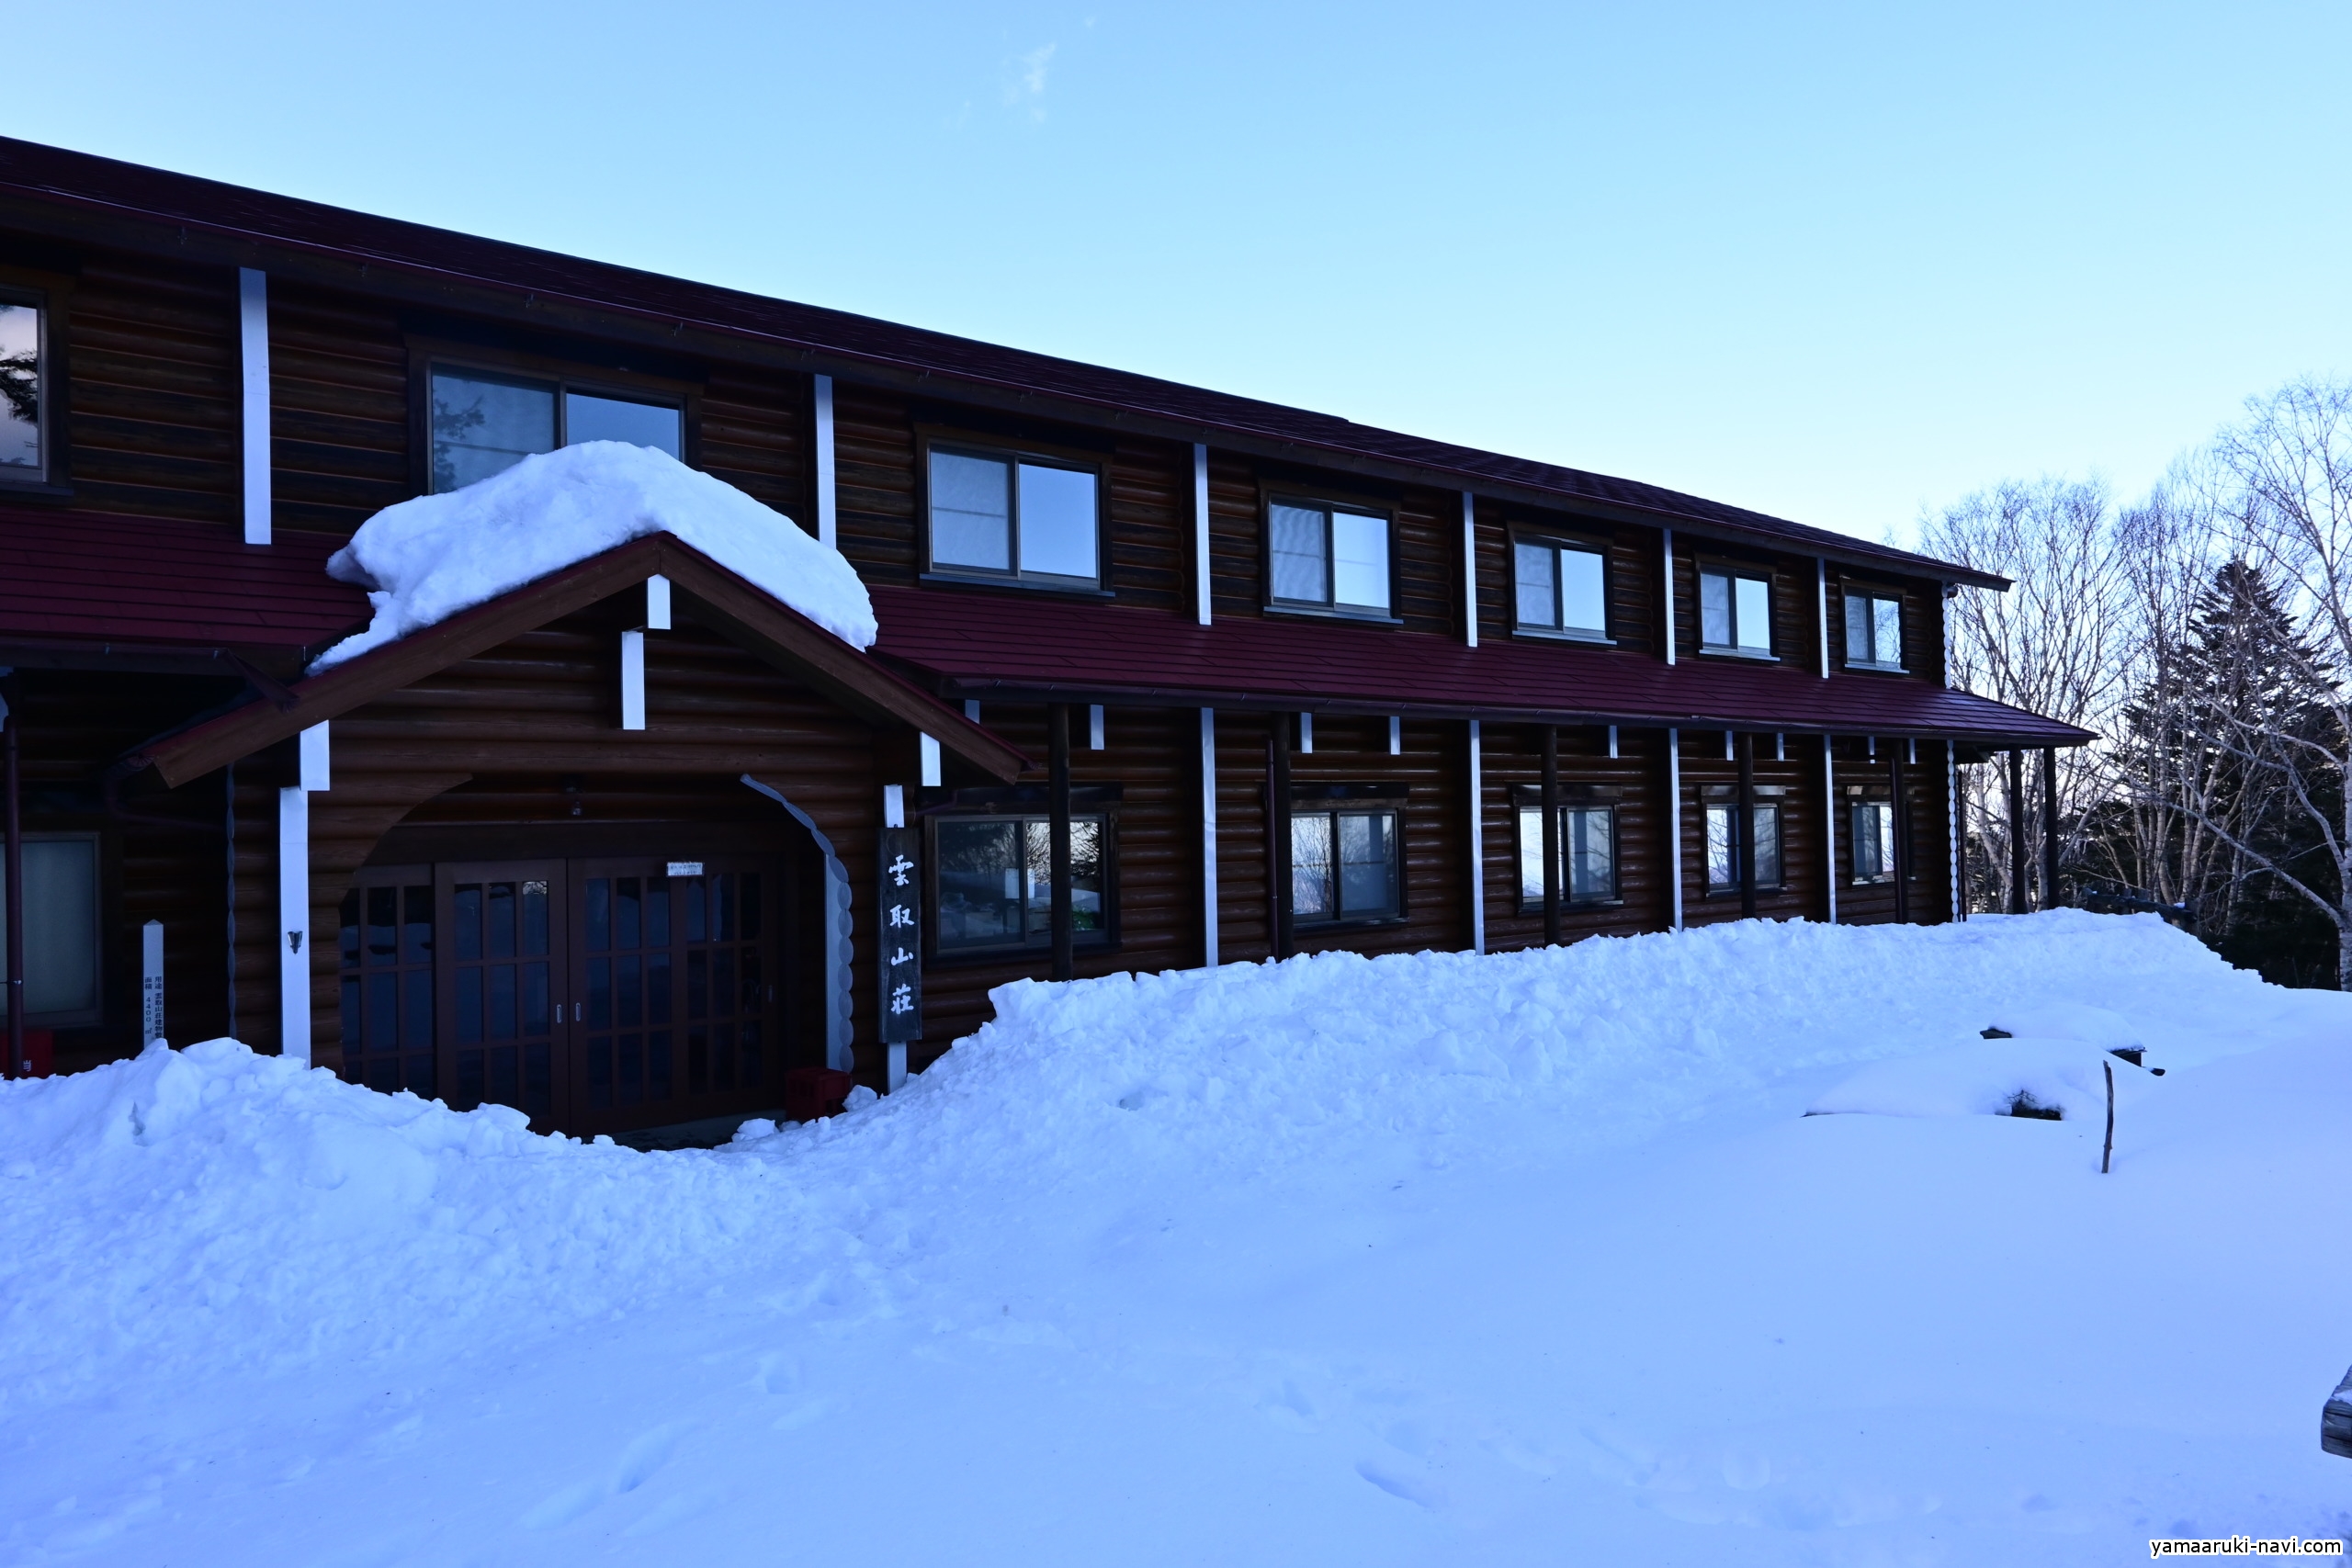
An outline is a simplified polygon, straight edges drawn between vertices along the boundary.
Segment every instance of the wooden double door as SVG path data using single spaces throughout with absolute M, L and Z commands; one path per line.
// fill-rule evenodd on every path
M 367 867 L 343 906 L 341 965 L 345 1077 L 387 1092 L 406 1089 L 461 1110 L 490 1102 L 523 1109 L 537 1127 L 581 1134 L 630 1130 L 772 1107 L 786 1049 L 779 993 L 788 904 L 780 865 L 761 857 L 683 861 L 611 857 Z

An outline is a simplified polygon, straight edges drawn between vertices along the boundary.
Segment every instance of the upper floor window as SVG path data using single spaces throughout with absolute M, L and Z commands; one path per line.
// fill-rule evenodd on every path
M 1902 620 L 1900 598 L 1892 595 L 1849 589 L 1844 592 L 1847 663 L 1850 666 L 1894 671 L 1902 670 Z
M 683 458 L 684 411 L 678 403 L 588 389 L 567 383 L 459 367 L 435 366 L 431 376 L 431 489 L 435 494 L 460 489 L 500 472 L 529 456 L 587 441 L 612 440 L 652 448 Z
M 1353 614 L 1387 615 L 1392 603 L 1390 522 L 1385 515 L 1316 502 L 1276 499 L 1269 508 L 1270 600 L 1280 605 L 1326 608 Z
M 1765 571 L 1708 567 L 1699 572 L 1702 650 L 1770 657 L 1772 651 L 1770 582 Z
M 1608 637 L 1606 556 L 1598 548 L 1521 537 L 1514 542 L 1516 622 L 1521 630 L 1545 631 L 1602 640 Z
M 1091 586 L 1100 583 L 1100 479 L 1091 469 L 1030 457 L 934 447 L 929 452 L 930 564 L 934 571 Z
M 37 295 L 0 292 L 0 481 L 40 481 L 47 478 L 49 452 L 45 435 L 47 342 L 47 312 Z

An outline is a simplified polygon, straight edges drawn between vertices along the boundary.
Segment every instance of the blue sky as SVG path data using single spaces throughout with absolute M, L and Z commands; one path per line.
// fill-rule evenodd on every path
M 2098 472 L 2132 491 L 2256 393 L 2297 373 L 2352 373 L 2344 60 L 2352 59 L 2352 7 L 2341 5 L 1432 6 L 641 5 L 136 6 L 85 0 L 11 16 L 18 79 L 0 127 L 14 135 L 1287 401 L 1419 433 L 1649 480 L 1871 536 L 1907 532 L 1921 508 L 2007 476 Z

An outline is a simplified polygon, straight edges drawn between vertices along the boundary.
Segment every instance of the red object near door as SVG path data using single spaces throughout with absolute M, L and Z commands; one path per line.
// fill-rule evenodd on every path
M 8 1063 L 6 1076 L 12 1077 L 46 1077 L 53 1074 L 53 1033 L 51 1030 L 28 1028 L 24 1032 L 23 1059 Z M 0 1046 L 5 1046 L 5 1038 L 0 1038 Z
M 783 1083 L 783 1105 L 786 1117 L 798 1122 L 840 1113 L 855 1081 L 852 1074 L 829 1068 L 801 1067 L 786 1072 Z

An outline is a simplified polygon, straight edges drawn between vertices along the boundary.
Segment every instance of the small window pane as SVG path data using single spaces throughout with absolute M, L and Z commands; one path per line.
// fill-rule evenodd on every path
M 1325 513 L 1275 502 L 1271 508 L 1272 592 L 1276 599 L 1329 604 L 1329 591 L 1326 570 Z
M 1019 544 L 1021 571 L 1092 580 L 1098 577 L 1097 476 L 1078 470 L 1023 464 L 1019 467 Z
M 1891 879 L 1894 858 L 1894 818 L 1891 807 L 1882 803 L 1860 803 L 1853 807 L 1853 864 L 1856 882 L 1882 881 Z
M 1388 525 L 1385 519 L 1347 513 L 1332 513 L 1334 601 L 1340 604 L 1385 610 L 1389 606 Z
M 1771 644 L 1770 626 L 1770 588 L 1768 582 L 1756 579 L 1742 577 L 1734 580 L 1736 596 L 1736 626 L 1739 649 L 1750 651 L 1769 651 Z
M 1328 919 L 1335 915 L 1332 881 L 1332 818 L 1327 814 L 1294 816 L 1292 823 L 1292 847 L 1293 917 L 1299 919 Z
M 1773 806 L 1754 807 L 1755 858 L 1755 881 L 1758 886 L 1777 887 L 1781 883 L 1780 832 L 1780 808 Z
M 1023 938 L 1023 863 L 1016 843 L 1020 824 L 1001 820 L 942 820 L 937 829 L 938 878 L 937 939 L 942 949 L 1016 942 Z
M 1347 813 L 1338 818 L 1341 887 L 1340 912 L 1348 918 L 1376 918 L 1393 914 L 1397 908 L 1395 817 L 1394 813 Z
M 1612 898 L 1617 896 L 1614 858 L 1613 809 L 1603 807 L 1567 810 L 1564 849 L 1569 862 L 1568 897 L 1579 900 Z
M 1073 818 L 1071 824 L 1071 874 L 1072 930 L 1079 934 L 1106 930 L 1106 912 L 1102 881 L 1102 826 L 1100 818 Z
M 1559 552 L 1550 546 L 1521 542 L 1515 546 L 1515 572 L 1518 624 L 1525 626 L 1552 627 L 1558 626 L 1558 595 L 1555 576 Z
M 38 470 L 41 468 L 40 423 L 40 310 L 31 305 L 0 302 L 0 468 Z
M 1544 893 L 1542 813 L 1540 809 L 1522 809 L 1518 812 L 1520 879 L 1521 898 L 1527 900 L 1541 900 Z
M 527 456 L 554 449 L 556 408 L 554 387 L 548 384 L 472 372 L 436 370 L 432 378 L 433 490 L 437 493 L 455 491 L 502 472 Z
M 1873 640 L 1874 659 L 1881 663 L 1901 664 L 1901 602 L 1894 598 L 1881 598 L 1871 601 L 1875 630 Z
M 1872 648 L 1872 622 L 1870 599 L 1849 592 L 1845 599 L 1845 632 L 1847 642 L 1847 659 L 1853 663 L 1867 663 L 1874 661 Z
M 1608 621 L 1605 599 L 1606 570 L 1604 557 L 1595 551 L 1571 549 L 1560 551 L 1562 591 L 1562 626 L 1571 629 L 1605 635 Z
M 1011 466 L 1001 460 L 935 451 L 931 456 L 932 548 L 933 564 L 1002 571 L 1011 570 L 1010 493 Z
M 1737 886 L 1736 850 L 1733 837 L 1735 813 L 1731 807 L 1712 806 L 1705 808 L 1706 853 L 1707 878 L 1709 888 L 1726 888 Z
M 1717 573 L 1702 573 L 1700 578 L 1701 591 L 1702 636 L 1703 646 L 1725 648 L 1734 646 L 1731 579 L 1727 575 Z
M 674 405 L 628 400 L 568 390 L 565 399 L 565 444 L 577 445 L 590 441 L 614 441 L 659 450 L 673 457 L 682 457 L 682 411 Z

